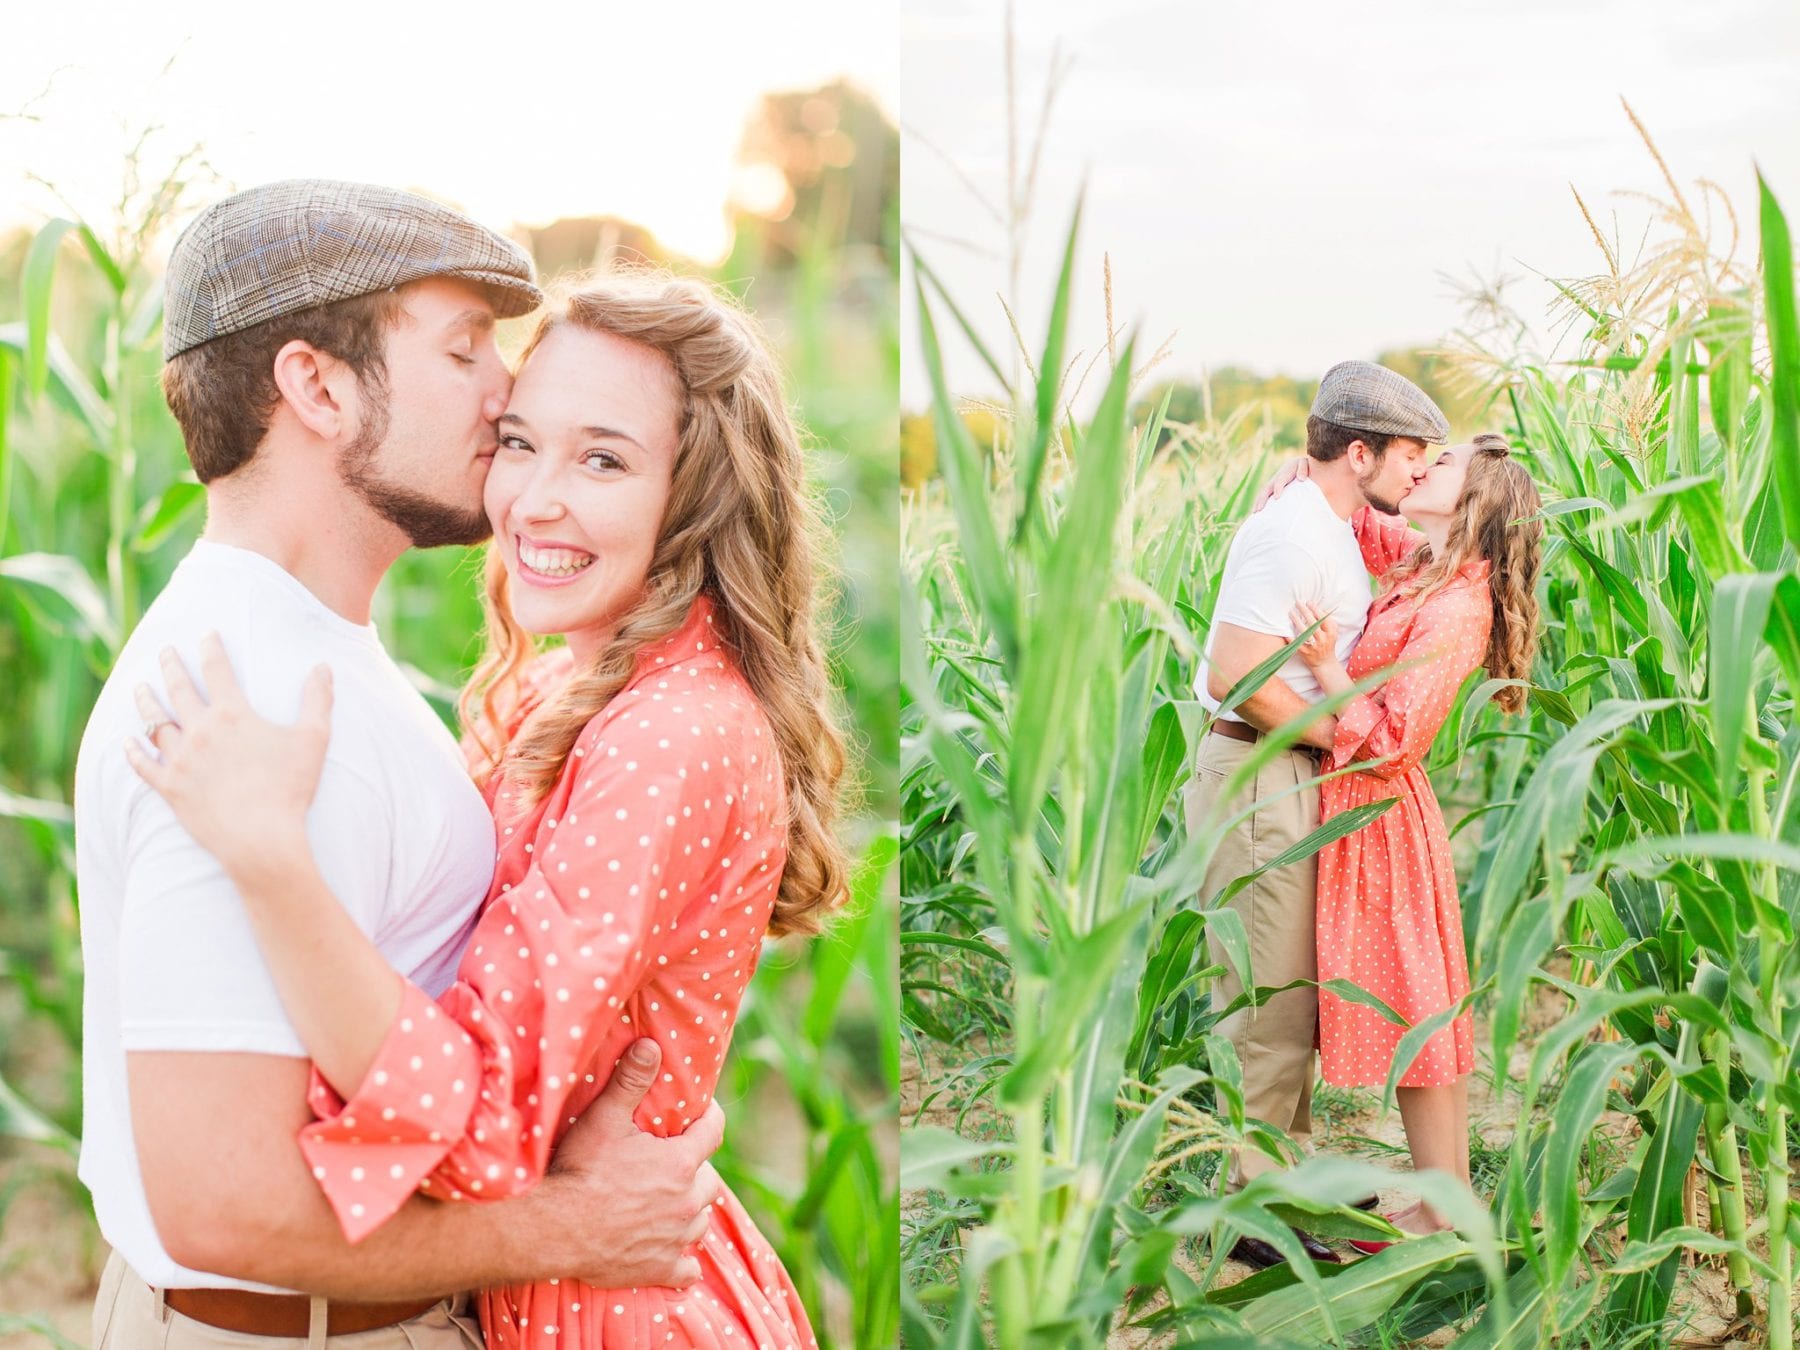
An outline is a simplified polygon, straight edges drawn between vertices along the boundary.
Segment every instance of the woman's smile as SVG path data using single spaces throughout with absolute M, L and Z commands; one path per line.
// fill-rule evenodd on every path
M 519 563 L 518 573 L 522 579 L 533 585 L 558 586 L 571 583 L 597 560 L 597 555 L 568 545 L 532 540 L 520 535 L 514 535 L 514 544 Z

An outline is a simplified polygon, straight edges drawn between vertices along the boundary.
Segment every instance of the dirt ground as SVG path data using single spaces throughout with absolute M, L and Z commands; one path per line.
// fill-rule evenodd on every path
M 1404 1132 L 1397 1112 L 1380 1113 L 1378 1093 L 1369 1090 L 1330 1112 L 1315 1111 L 1315 1148 L 1320 1151 L 1341 1151 L 1396 1172 L 1394 1186 L 1381 1189 L 1381 1211 L 1391 1213 L 1411 1202 L 1402 1174 L 1411 1167 L 1404 1151 Z M 1673 1347 L 1720 1347 L 1747 1350 L 1754 1342 L 1735 1338 L 1733 1299 L 1724 1271 L 1710 1262 L 1692 1262 L 1683 1268 L 1676 1287 Z M 903 1071 L 901 1120 L 904 1129 L 920 1123 L 956 1129 L 956 1113 L 946 1092 L 924 1105 L 962 1060 L 947 1062 L 928 1053 L 923 1068 L 909 1052 Z M 1476 1038 L 1481 1065 L 1470 1081 L 1470 1126 L 1490 1149 L 1505 1150 L 1511 1143 L 1517 1098 L 1503 1103 L 1495 1089 L 1496 1078 L 1485 1056 L 1485 1029 L 1478 1024 Z M 1505 1081 L 1522 1081 L 1535 1037 L 1561 1017 L 1562 1000 L 1552 989 L 1539 985 Z M 1159 1350 L 1175 1341 L 1120 1324 L 1107 1341 L 1108 1350 Z M 1608 1113 L 1598 1125 L 1627 1146 L 1639 1129 L 1633 1119 Z M 965 1117 L 964 1132 L 976 1137 L 995 1120 L 985 1101 Z M 1230 1285 L 1252 1274 L 1252 1268 L 1228 1259 L 1219 1283 Z M 1444 1346 L 1454 1341 L 1454 1328 L 1410 1344 L 1421 1347 Z M 1178 1265 L 1197 1279 L 1200 1269 L 1184 1251 L 1175 1257 Z M 903 1214 L 918 1214 L 922 1201 L 918 1195 L 903 1196 Z M 985 1043 L 967 1048 L 967 1059 L 989 1052 Z M 1394 1146 L 1395 1152 L 1372 1150 L 1362 1139 Z M 1345 1259 L 1356 1259 L 1351 1249 L 1336 1243 Z
M 10 1149 L 0 1157 L 0 1196 L 13 1196 L 0 1219 L 0 1313 L 41 1317 L 56 1331 L 78 1346 L 88 1346 L 91 1303 L 108 1250 L 75 1194 L 51 1175 L 56 1172 L 72 1177 L 74 1168 L 46 1149 Z M 35 1330 L 0 1334 L 0 1350 L 40 1350 L 53 1343 Z

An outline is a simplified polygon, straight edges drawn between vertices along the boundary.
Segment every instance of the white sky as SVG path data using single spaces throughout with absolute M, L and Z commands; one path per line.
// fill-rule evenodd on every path
M 1102 335 L 1101 251 L 1111 253 L 1117 317 L 1142 322 L 1141 356 L 1179 329 L 1165 376 L 1229 364 L 1313 378 L 1334 361 L 1444 337 L 1460 316 L 1442 273 L 1516 274 L 1526 279 L 1507 293 L 1529 314 L 1542 313 L 1551 291 L 1530 274 L 1588 275 L 1604 267 L 1568 188 L 1574 184 L 1609 234 L 1613 214 L 1628 245 L 1639 241 L 1649 212 L 1614 190 L 1659 191 L 1660 176 L 1617 101 L 1623 93 L 1656 139 L 1685 193 L 1700 176 L 1725 186 L 1743 226 L 1740 256 L 1756 252 L 1754 157 L 1800 228 L 1800 4 L 1777 0 L 1386 0 L 1378 6 L 1302 0 L 1273 4 L 1195 4 L 1188 0 L 1020 0 L 1016 20 L 1021 99 L 1034 122 L 1054 39 L 1075 59 L 1052 114 L 1024 274 L 1022 326 L 1039 346 L 1062 236 L 1085 173 L 1088 202 L 1077 274 L 1075 343 L 1091 350 Z M 1001 352 L 1008 334 L 994 294 L 1004 283 L 1004 232 L 928 144 L 943 149 L 994 202 L 1004 198 L 1003 0 L 902 0 L 903 216 L 916 244 Z M 903 405 L 916 409 L 928 398 L 912 326 L 910 273 L 904 288 Z M 989 393 L 980 368 L 958 336 L 944 336 L 954 388 Z M 973 256 L 926 231 L 986 245 L 992 257 Z
M 426 188 L 492 225 L 543 224 L 562 215 L 616 214 L 648 226 L 665 245 L 701 259 L 716 259 L 727 246 L 724 211 L 740 136 L 762 93 L 815 86 L 846 75 L 894 113 L 898 100 L 897 1 L 778 0 L 767 5 L 679 0 L 653 5 L 602 0 L 571 3 L 410 4 L 379 0 L 294 8 L 236 0 L 160 0 L 142 4 L 65 0 L 13 7 L 0 53 L 0 115 L 27 109 L 40 121 L 0 120 L 0 226 L 36 222 L 66 210 L 26 172 L 52 179 L 85 213 L 104 221 L 119 192 L 125 149 L 147 125 L 163 128 L 150 143 L 156 168 L 196 141 L 231 188 L 292 176 L 322 176 Z

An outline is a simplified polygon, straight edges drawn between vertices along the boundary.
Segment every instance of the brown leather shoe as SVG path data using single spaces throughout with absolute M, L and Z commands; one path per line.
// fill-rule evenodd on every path
M 1259 1270 L 1282 1264 L 1288 1259 L 1280 1250 L 1264 1240 L 1249 1235 L 1239 1238 L 1229 1254 L 1231 1258 Z M 1294 1229 L 1303 1249 L 1312 1260 L 1330 1264 L 1342 1264 L 1342 1259 L 1335 1251 L 1315 1237 L 1300 1230 Z

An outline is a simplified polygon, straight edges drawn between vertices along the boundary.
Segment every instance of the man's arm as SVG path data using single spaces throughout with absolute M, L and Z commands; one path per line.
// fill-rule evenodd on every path
M 1223 700 L 1237 682 L 1287 644 L 1289 639 L 1222 622 L 1215 624 L 1208 661 L 1208 693 L 1214 700 Z M 1298 695 L 1277 675 L 1273 675 L 1235 707 L 1234 713 L 1261 731 L 1269 732 L 1312 710 L 1313 705 Z M 1329 750 L 1334 744 L 1336 717 L 1318 715 L 1302 736 L 1300 742 Z
M 705 1160 L 720 1141 L 722 1116 L 715 1109 L 685 1135 L 665 1140 L 635 1130 L 629 1115 L 657 1072 L 623 1059 L 612 1083 L 567 1139 L 552 1173 L 531 1194 L 493 1204 L 441 1204 L 415 1195 L 383 1226 L 353 1246 L 347 1242 L 297 1147 L 296 1133 L 311 1117 L 305 1105 L 310 1065 L 305 1059 L 246 1053 L 133 1052 L 127 1056 L 134 1133 L 148 1201 L 159 1236 L 172 1259 L 189 1268 L 343 1299 L 383 1301 L 430 1297 L 496 1283 L 576 1277 L 599 1287 L 686 1285 L 699 1277 L 698 1262 L 681 1251 L 702 1234 L 719 1182 Z

